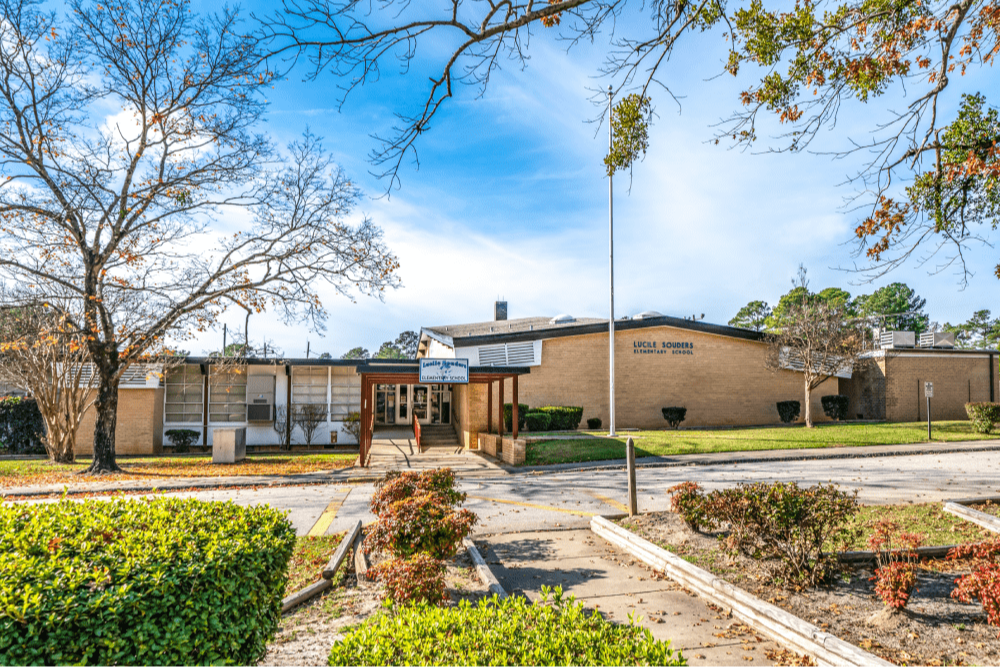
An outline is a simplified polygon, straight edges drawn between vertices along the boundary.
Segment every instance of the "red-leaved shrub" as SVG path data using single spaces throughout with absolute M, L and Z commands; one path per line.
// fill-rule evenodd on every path
M 369 571 L 373 578 L 384 585 L 386 589 L 386 597 L 398 604 L 424 602 L 440 605 L 449 598 L 445 590 L 444 574 L 447 567 L 444 562 L 421 553 L 406 559 L 393 559 L 379 564 Z
M 918 558 L 915 550 L 924 542 L 924 535 L 901 532 L 899 523 L 888 519 L 880 519 L 873 524 L 873 531 L 867 540 L 868 547 L 876 553 L 877 567 L 871 580 L 875 580 L 875 591 L 885 605 L 900 610 L 907 604 L 916 584 L 915 567 Z
M 961 545 L 950 550 L 947 559 L 956 559 L 973 558 L 975 562 L 972 573 L 956 579 L 956 588 L 952 591 L 951 596 L 963 602 L 970 603 L 975 599 L 979 600 L 987 617 L 988 624 L 1000 627 L 1000 564 L 996 563 L 1000 550 L 1000 541 L 986 543 Z
M 454 508 L 467 496 L 454 489 L 454 474 L 449 468 L 418 473 L 404 472 L 390 472 L 378 484 L 371 502 L 371 510 L 379 517 L 365 539 L 365 551 L 385 551 L 397 558 L 407 558 L 420 552 L 438 559 L 448 559 L 454 556 L 465 537 L 470 533 L 478 518 L 472 511 Z
M 681 515 L 682 520 L 691 528 L 696 531 L 702 528 L 714 528 L 716 522 L 710 519 L 705 513 L 705 497 L 700 486 L 696 482 L 687 481 L 676 485 L 666 490 L 670 496 L 670 510 Z

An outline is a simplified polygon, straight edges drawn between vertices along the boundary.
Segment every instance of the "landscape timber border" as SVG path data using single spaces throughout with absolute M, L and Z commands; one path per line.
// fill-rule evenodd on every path
M 968 507 L 968 505 L 989 502 L 1000 503 L 1000 497 L 995 496 L 956 499 L 943 502 L 943 510 L 993 532 L 1000 533 L 1000 518 L 991 515 Z
M 794 649 L 811 655 L 822 665 L 840 665 L 888 667 L 892 664 L 811 624 L 776 606 L 766 602 L 665 550 L 600 516 L 591 519 L 591 529 L 594 533 L 690 589 L 706 600 L 730 610 L 738 618 L 754 629 Z
M 362 524 L 359 520 L 356 525 L 345 534 L 333 556 L 324 569 L 321 578 L 315 582 L 283 598 L 281 612 L 284 613 L 312 598 L 333 586 L 333 578 L 356 539 L 361 533 Z
M 501 598 L 505 598 L 507 594 L 490 568 L 474 543 L 469 537 L 463 538 L 463 544 L 466 548 L 470 557 L 475 565 L 478 574 L 482 582 L 488 586 L 489 590 Z

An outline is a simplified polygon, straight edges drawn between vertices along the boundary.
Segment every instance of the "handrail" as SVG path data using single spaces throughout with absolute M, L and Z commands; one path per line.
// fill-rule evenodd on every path
M 420 424 L 416 415 L 414 413 L 413 418 L 413 428 L 418 452 L 422 452 L 421 445 L 421 429 Z

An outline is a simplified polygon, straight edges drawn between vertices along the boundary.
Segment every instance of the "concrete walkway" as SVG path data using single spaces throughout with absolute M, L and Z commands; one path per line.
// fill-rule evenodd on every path
M 418 450 L 412 429 L 377 430 L 374 434 L 369 461 L 368 472 L 379 478 L 388 470 L 419 471 L 444 467 L 452 468 L 458 476 L 469 477 L 503 475 L 507 473 L 497 463 L 476 452 L 448 447 L 431 447 L 422 452 Z
M 690 665 L 745 665 L 751 658 L 753 664 L 773 665 L 765 656 L 765 650 L 782 648 L 777 644 L 757 635 L 719 609 L 710 607 L 704 601 L 671 580 L 657 577 L 653 571 L 587 530 L 544 531 L 476 537 L 475 541 L 491 569 L 508 593 L 525 595 L 532 600 L 539 600 L 541 586 L 561 586 L 565 597 L 573 595 L 589 610 L 599 611 L 608 620 L 627 624 L 630 613 L 658 639 L 671 641 L 672 647 L 681 649 Z

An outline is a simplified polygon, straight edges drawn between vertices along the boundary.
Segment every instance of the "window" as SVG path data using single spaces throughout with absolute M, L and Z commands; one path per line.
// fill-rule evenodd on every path
M 342 421 L 352 412 L 360 412 L 361 398 L 361 379 L 353 367 L 332 367 L 331 400 L 331 419 L 335 421 Z
M 209 421 L 214 422 L 246 422 L 246 391 L 247 375 L 246 368 L 230 370 L 218 370 L 214 369 L 210 371 L 209 394 Z
M 178 423 L 201 424 L 203 416 L 203 377 L 200 367 L 196 365 L 183 365 L 166 371 L 165 377 L 165 414 L 164 421 L 168 423 Z
M 328 371 L 326 367 L 293 367 L 292 372 L 292 405 L 320 405 L 326 412 L 327 397 Z

